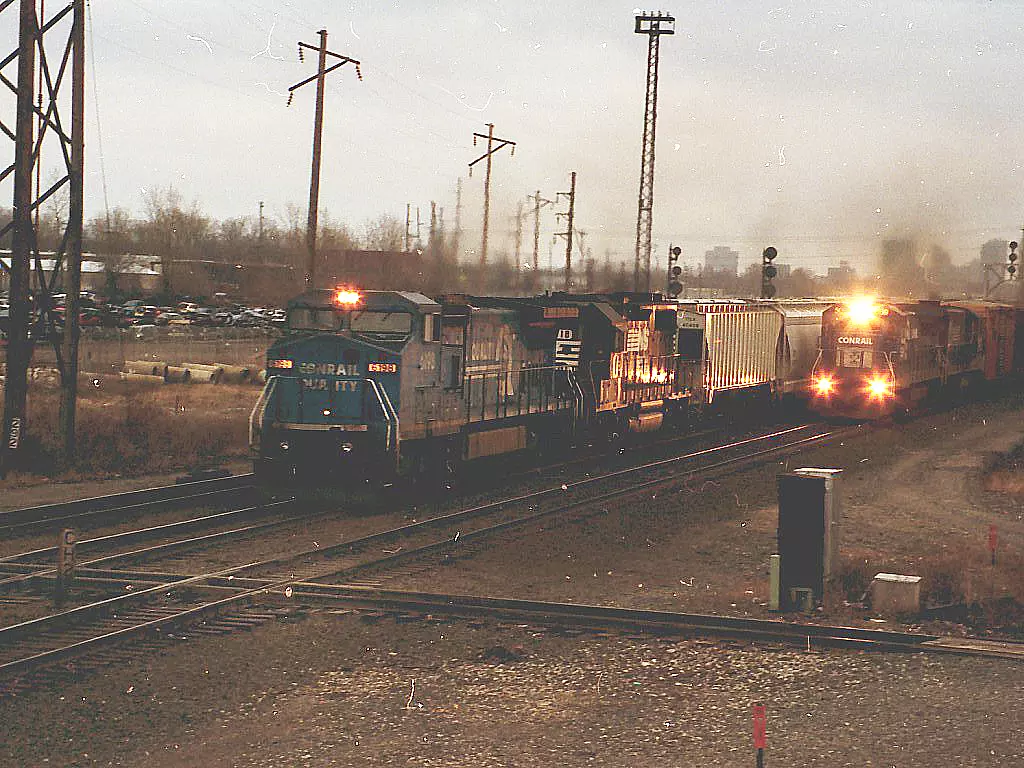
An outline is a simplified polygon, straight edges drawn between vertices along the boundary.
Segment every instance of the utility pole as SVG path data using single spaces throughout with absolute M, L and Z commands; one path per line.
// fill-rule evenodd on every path
M 567 220 L 567 231 L 555 235 L 566 237 L 566 248 L 564 282 L 564 292 L 570 292 L 572 285 L 572 252 L 574 212 L 576 177 L 575 170 L 571 174 L 571 187 L 568 193 L 560 192 L 556 194 L 556 201 L 561 197 L 567 197 L 569 206 L 567 213 L 557 213 L 556 217 L 560 218 L 564 216 Z
M 318 73 L 289 87 L 289 106 L 297 89 L 316 80 L 316 96 L 309 205 L 306 236 L 307 254 L 307 267 L 305 277 L 306 289 L 311 290 L 316 288 L 316 275 L 317 259 L 316 248 L 318 208 L 324 100 L 325 76 L 329 73 L 348 63 L 354 63 L 358 79 L 362 80 L 360 61 L 327 50 L 327 32 L 325 28 L 318 31 L 320 38 L 320 46 L 315 46 L 299 41 L 298 46 L 300 63 L 304 59 L 303 52 L 306 49 L 318 52 Z M 338 60 L 329 67 L 325 66 L 328 54 Z
M 407 203 L 405 226 L 405 232 L 404 249 L 407 254 L 411 248 L 410 216 L 411 212 L 411 204 Z
M 479 139 L 487 139 L 487 151 L 482 155 L 469 163 L 469 172 L 472 177 L 472 167 L 482 160 L 486 160 L 486 167 L 484 191 L 483 226 L 481 250 L 479 263 L 480 271 L 477 281 L 479 287 L 483 287 L 487 257 L 490 196 L 490 184 L 492 165 L 492 155 L 506 146 L 511 146 L 511 155 L 514 156 L 515 142 L 506 139 L 496 138 L 493 133 L 494 125 L 488 122 L 488 131 L 486 135 L 479 133 L 473 133 L 474 147 Z M 498 146 L 493 146 L 496 141 Z
M 18 48 L 0 61 L 0 82 L 16 96 L 15 129 L 4 128 L 4 133 L 14 141 L 14 161 L 1 175 L 13 174 L 12 219 L 0 228 L 0 237 L 12 233 L 7 364 L 4 392 L 3 434 L 0 438 L 0 475 L 16 465 L 27 430 L 26 407 L 28 385 L 27 376 L 35 341 L 29 338 L 29 326 L 33 318 L 34 293 L 36 331 L 51 341 L 61 376 L 60 426 L 65 463 L 74 458 L 75 432 L 83 184 L 84 180 L 84 42 L 85 0 L 72 0 L 45 21 L 36 13 L 37 0 L 0 3 L 0 20 L 8 21 L 14 14 L 1 15 L 10 7 L 18 8 Z M 39 250 L 37 223 L 32 214 L 67 183 L 69 191 L 67 221 L 54 256 L 54 266 L 47 278 Z M 58 143 L 65 173 L 46 190 L 33 188 L 33 172 L 51 144 Z M 67 294 L 62 334 L 51 297 L 62 279 Z M 45 43 L 63 34 L 67 34 L 62 51 L 58 50 L 59 74 L 53 79 L 52 53 Z M 37 54 L 41 73 L 38 106 L 32 98 Z M 70 90 L 70 121 L 61 119 L 63 96 Z M 17 60 L 16 78 L 1 71 Z M 68 61 L 71 65 L 71 78 L 63 78 Z
M 641 291 L 641 262 L 645 264 L 644 283 L 645 290 L 650 291 L 651 248 L 655 154 L 655 130 L 660 36 L 664 34 L 674 34 L 674 17 L 660 12 L 643 13 L 635 17 L 635 33 L 649 35 L 644 125 L 638 207 L 636 250 L 634 269 L 634 291 Z
M 462 202 L 462 180 L 460 176 L 457 180 L 456 199 L 456 208 L 453 239 L 452 245 L 456 264 L 460 261 L 460 250 L 462 229 L 461 226 Z
M 264 219 L 264 201 L 259 201 L 258 228 L 258 236 L 256 249 L 257 255 L 257 262 L 262 264 L 263 262 Z
M 516 268 L 516 275 L 518 276 L 521 270 L 521 251 L 523 214 L 523 201 L 517 202 L 517 211 L 515 216 L 516 228 L 514 246 L 514 256 Z
M 526 199 L 534 201 L 534 233 L 533 256 L 533 267 L 532 288 L 536 288 L 539 276 L 539 244 L 540 222 L 540 211 L 542 207 L 549 205 L 553 205 L 555 202 L 541 197 L 540 189 L 533 195 L 528 195 Z

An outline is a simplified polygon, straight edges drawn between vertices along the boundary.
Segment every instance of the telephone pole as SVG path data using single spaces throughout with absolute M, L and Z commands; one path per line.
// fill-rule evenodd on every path
M 260 200 L 258 204 L 259 205 L 258 224 L 258 235 L 256 251 L 257 251 L 257 262 L 262 264 L 264 260 L 263 255 L 264 227 L 264 201 Z
M 480 271 L 477 281 L 479 287 L 483 287 L 487 257 L 489 217 L 490 195 L 489 196 L 492 165 L 492 155 L 506 146 L 511 146 L 510 154 L 514 156 L 515 142 L 506 139 L 496 138 L 493 133 L 494 125 L 488 122 L 488 131 L 486 135 L 479 133 L 473 133 L 474 147 L 479 139 L 487 139 L 487 151 L 482 155 L 469 163 L 469 172 L 472 177 L 472 167 L 482 160 L 486 160 L 486 167 L 484 191 L 483 226 L 481 250 L 479 263 Z
M 547 206 L 554 205 L 556 201 L 543 199 L 539 188 L 536 195 L 527 195 L 525 199 L 534 201 L 534 276 L 532 276 L 531 287 L 536 289 L 541 273 L 540 253 L 541 249 L 541 209 Z
M 555 234 L 566 237 L 566 248 L 564 282 L 564 292 L 570 292 L 572 285 L 572 256 L 573 230 L 574 211 L 576 180 L 576 174 L 574 170 L 571 174 L 571 187 L 568 193 L 560 192 L 556 194 L 556 200 L 561 197 L 567 197 L 569 205 L 568 213 L 557 213 L 556 217 L 560 218 L 564 216 L 567 220 L 567 228 L 566 232 Z
M 71 0 L 46 19 L 37 10 L 37 0 L 0 3 L 0 21 L 10 23 L 14 13 L 2 13 L 12 7 L 18 8 L 18 47 L 0 61 L 0 81 L 16 96 L 15 129 L 4 128 L 4 133 L 14 141 L 14 160 L 1 175 L 13 174 L 13 207 L 11 220 L 0 228 L 0 238 L 11 232 L 12 252 L 10 274 L 7 368 L 4 391 L 3 435 L 0 439 L 0 475 L 16 466 L 27 430 L 26 407 L 29 369 L 35 341 L 29 338 L 29 325 L 33 323 L 33 335 L 51 341 L 61 377 L 60 425 L 65 463 L 70 462 L 75 452 L 75 434 L 84 165 L 84 42 L 85 0 Z M 34 212 L 65 185 L 69 185 L 67 220 L 54 256 L 54 266 L 48 278 L 43 267 Z M 33 172 L 44 159 L 53 157 L 59 149 L 65 173 L 45 190 L 33 188 Z M 51 297 L 60 283 L 67 293 L 63 319 L 56 313 Z M 37 55 L 42 73 L 38 105 L 32 97 Z M 1 72 L 16 60 L 17 77 Z M 70 101 L 70 121 L 60 118 Z M 71 78 L 63 78 L 68 61 L 71 65 Z M 46 44 L 56 39 L 56 47 Z
M 462 229 L 461 228 L 462 202 L 462 180 L 460 176 L 457 180 L 456 199 L 456 206 L 454 228 L 452 247 L 456 264 L 460 263 L 461 257 L 460 250 Z
M 315 46 L 299 41 L 298 46 L 300 63 L 304 58 L 304 49 L 318 52 L 318 73 L 289 87 L 289 106 L 297 89 L 311 82 L 316 81 L 316 97 L 312 154 L 312 165 L 306 238 L 307 250 L 307 267 L 305 277 L 306 289 L 315 289 L 317 260 L 316 248 L 318 207 L 324 101 L 325 75 L 349 63 L 354 63 L 358 79 L 362 80 L 360 62 L 327 49 L 327 32 L 325 28 L 318 31 L 320 38 L 320 46 Z M 338 60 L 329 67 L 325 66 L 329 55 Z
M 634 269 L 634 291 L 641 291 L 641 261 L 645 266 L 643 283 L 646 291 L 650 289 L 651 247 L 655 156 L 655 131 L 660 35 L 674 34 L 674 17 L 659 11 L 654 13 L 642 13 L 635 17 L 635 33 L 649 35 L 649 40 L 644 124 L 638 208 L 636 251 Z

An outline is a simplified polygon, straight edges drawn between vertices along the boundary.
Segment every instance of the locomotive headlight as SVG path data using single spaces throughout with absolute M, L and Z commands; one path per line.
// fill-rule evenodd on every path
M 851 300 L 847 307 L 847 316 L 851 323 L 858 326 L 867 326 L 880 314 L 880 308 L 871 297 L 858 297 Z
M 330 416 L 332 412 L 330 408 L 326 408 L 322 410 L 322 414 L 325 418 Z
M 279 446 L 282 451 L 288 451 L 290 447 L 288 442 L 287 441 L 284 441 L 280 442 Z
M 350 453 L 353 449 L 353 445 L 349 442 L 345 442 L 340 445 L 340 448 L 343 453 Z
M 868 392 L 872 398 L 882 399 L 891 394 L 889 379 L 882 377 L 874 377 L 869 380 L 868 385 Z
M 826 396 L 832 393 L 835 385 L 833 379 L 828 376 L 822 376 L 817 379 L 815 383 L 815 388 L 818 395 Z

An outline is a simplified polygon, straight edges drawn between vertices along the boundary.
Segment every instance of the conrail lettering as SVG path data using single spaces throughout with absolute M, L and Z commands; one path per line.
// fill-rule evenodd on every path
M 350 376 L 359 375 L 358 364 L 299 362 L 298 367 L 300 373 L 309 375 L 313 374 L 326 375 L 348 375 Z
M 873 345 L 873 338 L 868 337 L 839 336 L 836 341 L 841 344 L 866 345 Z

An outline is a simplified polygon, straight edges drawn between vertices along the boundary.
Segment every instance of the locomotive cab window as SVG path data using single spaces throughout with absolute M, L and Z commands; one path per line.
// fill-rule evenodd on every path
M 873 368 L 873 354 L 871 349 L 839 349 L 839 366 L 846 368 Z
M 410 333 L 412 328 L 412 314 L 403 312 L 365 311 L 353 311 L 351 316 L 350 327 L 352 331 L 360 333 L 406 335 Z
M 342 322 L 342 314 L 332 309 L 320 309 L 308 307 L 295 307 L 290 310 L 288 316 L 288 325 L 291 330 L 340 330 Z
M 441 328 L 440 315 L 436 314 L 428 314 L 424 316 L 424 326 L 423 340 L 426 342 L 437 342 L 441 340 Z

